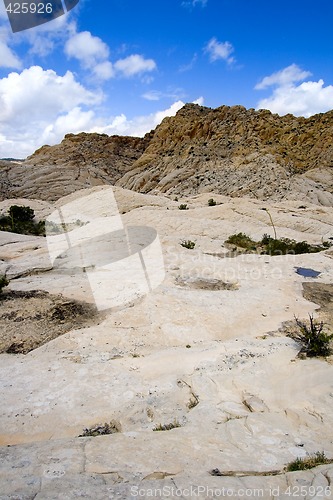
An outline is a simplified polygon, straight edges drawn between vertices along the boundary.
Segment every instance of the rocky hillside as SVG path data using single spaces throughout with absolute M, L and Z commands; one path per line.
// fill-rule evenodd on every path
M 137 159 L 142 155 L 150 141 L 149 133 L 143 138 L 139 138 L 115 136 L 110 137 L 105 134 L 93 134 L 81 133 L 76 135 L 68 133 L 60 144 L 53 146 L 44 146 L 39 149 L 22 163 L 4 161 L 0 161 L 0 195 L 1 199 L 17 197 L 36 198 L 49 201 L 54 201 L 77 190 L 98 185 L 114 183 L 126 173 Z
M 241 106 L 230 107 L 226 106 L 214 109 L 188 104 L 178 112 L 175 118 L 166 118 L 156 130 L 152 139 L 144 153 L 134 164 L 132 169 L 117 182 L 120 186 L 143 192 L 157 192 L 192 195 L 203 192 L 213 191 L 222 194 L 237 196 L 247 195 L 263 199 L 268 198 L 281 199 L 287 196 L 308 196 L 312 201 L 327 204 L 332 204 L 333 176 L 331 172 L 333 165 L 333 111 L 306 119 L 288 115 L 281 117 L 266 110 L 248 110 Z
M 31 197 L 52 201 L 81 188 L 102 184 L 114 184 L 143 193 L 163 193 L 174 196 L 186 195 L 190 196 L 206 192 L 235 196 L 247 196 L 263 199 L 281 200 L 287 198 L 302 200 L 333 207 L 333 111 L 306 118 L 297 118 L 290 114 L 282 117 L 265 110 L 246 109 L 241 106 L 224 106 L 214 109 L 187 103 L 174 117 L 166 118 L 155 130 L 141 139 L 137 138 L 89 134 L 67 135 L 60 145 L 43 147 L 37 151 L 22 164 L 14 166 L 5 162 L 0 167 L 0 181 L 1 197 Z

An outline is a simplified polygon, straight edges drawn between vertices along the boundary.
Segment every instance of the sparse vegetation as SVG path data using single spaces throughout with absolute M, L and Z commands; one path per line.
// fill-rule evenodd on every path
M 12 205 L 8 211 L 8 215 L 2 216 L 0 219 L 0 230 L 22 234 L 42 235 L 45 236 L 45 221 L 36 222 L 33 220 L 35 217 L 34 210 L 29 207 L 24 206 Z
M 182 247 L 189 249 L 194 249 L 195 245 L 195 242 L 194 242 L 190 240 L 184 240 L 180 243 Z
M 224 242 L 226 243 L 234 245 L 238 247 L 243 248 L 247 250 L 256 250 L 256 242 L 253 240 L 247 235 L 241 232 L 240 233 L 234 234 L 228 237 L 228 239 Z
M 212 198 L 211 197 L 208 201 L 208 206 L 216 206 L 216 201 Z
M 286 466 L 286 470 L 289 472 L 295 471 L 306 470 L 313 468 L 319 465 L 331 463 L 332 461 L 328 459 L 323 452 L 316 452 L 314 455 L 302 458 L 297 458 Z
M 252 253 L 256 252 L 262 254 L 267 254 L 272 256 L 292 254 L 296 254 L 315 253 L 329 248 L 330 244 L 329 242 L 325 242 L 321 245 L 311 245 L 305 241 L 298 242 L 291 239 L 285 238 L 275 239 L 265 233 L 260 241 L 256 241 L 244 233 L 242 232 L 229 236 L 225 243 L 235 245 L 237 251 L 237 247 L 243 249 L 247 252 Z
M 175 419 L 174 422 L 167 424 L 164 425 L 160 424 L 156 426 L 153 430 L 154 431 L 167 431 L 172 429 L 181 427 L 180 423 Z
M 109 422 L 111 423 L 105 423 L 104 425 L 100 424 L 97 424 L 89 428 L 85 428 L 82 434 L 81 434 L 77 437 L 94 437 L 102 435 L 107 435 L 117 433 L 121 431 L 120 426 L 117 422 L 113 421 Z
M 323 331 L 324 326 L 324 322 L 316 322 L 313 317 L 313 315 L 309 315 L 309 325 L 295 317 L 295 320 L 299 331 L 289 333 L 289 336 L 295 340 L 301 347 L 300 353 L 305 353 L 308 357 L 327 356 L 332 354 L 332 349 L 330 344 L 333 338 L 333 334 L 328 334 Z
M 189 401 L 188 405 L 187 405 L 189 409 L 192 409 L 196 407 L 199 403 L 199 397 L 192 393 L 192 396 Z
M 8 278 L 7 280 L 6 276 L 2 275 L 0 277 L 0 295 L 2 292 L 3 288 L 7 286 L 9 283 Z
M 179 210 L 189 210 L 188 206 L 186 205 L 188 204 L 180 204 L 178 207 Z

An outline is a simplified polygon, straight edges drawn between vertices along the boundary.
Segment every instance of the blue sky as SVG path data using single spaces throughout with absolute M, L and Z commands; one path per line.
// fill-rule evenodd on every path
M 240 104 L 248 107 L 269 109 L 282 115 L 290 112 L 296 115 L 307 116 L 333 108 L 333 4 L 330 0 L 304 1 L 222 0 L 83 0 L 69 13 L 43 26 L 12 34 L 2 0 L 0 0 L 0 157 L 25 157 L 43 144 L 56 144 L 67 132 L 93 131 L 110 134 L 141 135 L 153 128 L 166 116 L 173 115 L 186 102 L 196 102 L 211 107 Z

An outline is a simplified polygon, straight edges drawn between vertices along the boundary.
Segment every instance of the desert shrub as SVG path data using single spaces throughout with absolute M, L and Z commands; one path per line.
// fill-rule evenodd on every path
M 243 233 L 238 233 L 230 236 L 225 242 L 243 248 L 249 252 L 256 251 L 262 254 L 267 254 L 272 256 L 294 254 L 315 253 L 327 249 L 331 244 L 325 241 L 322 245 L 311 245 L 305 241 L 298 242 L 288 238 L 273 238 L 265 233 L 260 241 L 254 241 L 247 235 Z
M 29 207 L 13 205 L 8 209 L 8 215 L 0 217 L 0 230 L 18 233 L 20 234 L 45 235 L 45 221 L 40 221 L 37 223 L 33 220 L 35 216 L 34 210 Z
M 79 437 L 93 437 L 112 434 L 120 432 L 121 430 L 119 423 L 114 421 L 109 422 L 111 423 L 106 423 L 103 425 L 101 424 L 97 424 L 89 428 L 84 428 L 83 433 L 78 436 Z
M 165 431 L 170 430 L 172 429 L 181 427 L 180 423 L 175 419 L 174 422 L 167 424 L 164 425 L 160 424 L 156 426 L 153 430 L 154 431 Z
M 256 245 L 258 244 L 247 235 L 241 232 L 240 233 L 234 234 L 230 236 L 229 237 L 226 241 L 226 243 L 232 244 L 245 249 L 250 250 L 256 250 Z
M 327 458 L 323 452 L 316 452 L 314 455 L 302 458 L 297 458 L 286 466 L 286 470 L 290 472 L 294 471 L 307 470 L 323 464 L 331 463 L 331 460 L 327 459 Z
M 289 336 L 295 340 L 301 347 L 301 353 L 306 353 L 308 357 L 325 356 L 331 355 L 332 351 L 330 344 L 333 338 L 333 334 L 328 334 L 323 331 L 324 326 L 324 322 L 316 322 L 313 317 L 313 315 L 309 315 L 309 325 L 295 317 L 295 320 L 298 327 L 298 331 L 289 333 Z
M 178 207 L 179 210 L 187 210 L 189 209 L 187 205 L 188 204 L 180 204 Z
M 16 222 L 26 222 L 31 221 L 33 220 L 35 216 L 34 214 L 34 210 L 29 207 L 23 206 L 12 205 L 9 210 L 9 214 L 10 218 Z
M 195 245 L 195 242 L 194 242 L 190 240 L 185 240 L 180 243 L 182 247 L 189 249 L 194 249 Z
M 7 276 L 2 275 L 1 277 L 0 275 L 0 294 L 2 293 L 2 289 L 8 285 L 9 283 L 9 282 L 6 277 Z
M 216 206 L 216 201 L 212 198 L 208 200 L 208 206 Z

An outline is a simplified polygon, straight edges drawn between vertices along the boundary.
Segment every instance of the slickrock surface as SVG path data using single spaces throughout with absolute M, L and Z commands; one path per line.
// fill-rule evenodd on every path
M 305 320 L 310 312 L 320 317 L 319 305 L 323 305 L 328 328 L 333 326 L 330 302 L 333 273 L 332 251 L 292 256 L 243 255 L 228 257 L 224 241 L 230 234 L 243 231 L 255 239 L 273 233 L 268 214 L 260 208 L 268 208 L 279 235 L 318 244 L 333 237 L 331 209 L 308 203 L 305 208 L 299 208 L 299 202 L 267 202 L 214 195 L 218 205 L 208 208 L 209 193 L 173 201 L 165 197 L 139 194 L 116 188 L 115 194 L 124 225 L 144 225 L 156 228 L 162 244 L 166 273 L 164 282 L 149 294 L 122 308 L 110 310 L 92 326 L 73 329 L 27 354 L 0 354 L 1 400 L 0 425 L 0 499 L 135 498 L 151 498 L 153 489 L 170 488 L 155 497 L 164 499 L 172 488 L 185 498 L 190 487 L 198 494 L 192 498 L 210 498 L 205 488 L 233 490 L 235 499 L 244 497 L 244 488 L 249 490 L 245 498 L 288 499 L 288 488 L 303 487 L 309 500 L 313 491 L 329 493 L 333 477 L 333 464 L 327 464 L 305 472 L 284 473 L 285 465 L 296 458 L 320 451 L 333 459 L 333 358 L 299 360 L 297 343 L 284 335 L 295 315 Z M 9 288 L 16 291 L 41 290 L 93 304 L 93 297 L 83 276 L 50 268 L 45 239 L 0 233 L 0 260 L 12 279 Z M 79 438 L 85 428 L 114 421 L 120 432 L 106 436 Z M 297 267 L 311 268 L 320 272 L 319 278 L 305 278 L 294 272 Z M 193 251 L 180 246 L 182 239 L 196 242 Z M 58 206 L 83 194 L 77 193 L 57 202 Z M 158 426 L 180 425 L 170 430 L 154 431 Z M 189 210 L 178 210 L 179 203 L 187 203 Z M 96 200 L 103 187 L 95 187 Z M 307 296 L 303 296 L 304 281 Z
M 187 103 L 174 117 L 165 118 L 157 128 L 142 139 L 94 134 L 67 135 L 59 145 L 42 147 L 22 163 L 0 162 L 0 199 L 22 197 L 53 201 L 80 189 L 106 184 L 114 184 L 143 193 L 165 193 L 173 197 L 211 192 L 234 197 L 244 196 L 273 201 L 292 199 L 333 207 L 333 132 L 333 111 L 305 118 L 288 115 L 281 117 L 266 110 L 245 109 L 241 106 L 223 106 L 213 109 Z

